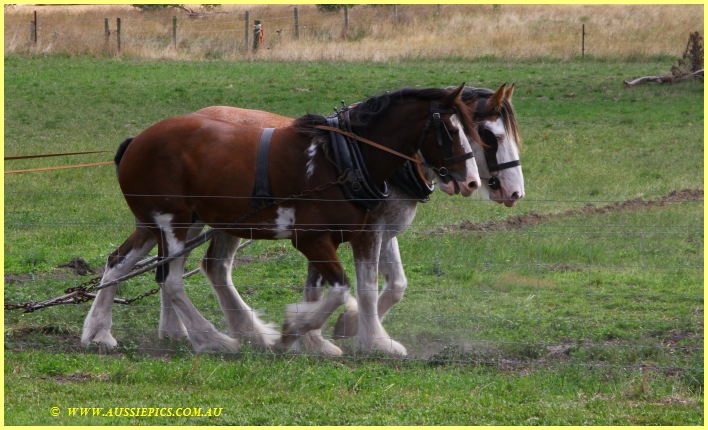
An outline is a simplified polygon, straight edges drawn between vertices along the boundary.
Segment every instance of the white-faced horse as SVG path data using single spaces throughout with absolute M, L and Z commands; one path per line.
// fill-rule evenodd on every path
M 406 230 L 413 221 L 419 201 L 425 201 L 432 189 L 412 175 L 402 176 L 402 168 L 389 181 L 390 197 L 370 212 L 370 228 L 354 240 L 363 244 L 358 248 L 370 250 L 366 256 L 356 256 L 357 300 L 349 299 L 345 313 L 341 315 L 335 327 L 335 336 L 358 336 L 357 343 L 361 348 L 382 350 L 390 354 L 405 355 L 407 350 L 387 334 L 381 323 L 392 306 L 402 299 L 407 283 L 401 260 L 396 236 Z M 477 115 L 479 135 L 483 138 L 483 146 L 470 138 L 479 172 L 486 181 L 482 184 L 490 199 L 512 207 L 525 193 L 518 149 L 520 138 L 518 127 L 511 101 L 514 86 L 507 88 L 502 87 L 495 93 L 489 90 L 466 87 L 463 91 L 463 100 L 473 114 Z M 231 265 L 236 246 L 228 236 L 220 235 L 213 238 L 201 267 L 212 284 L 228 284 L 229 288 L 219 290 L 223 296 L 228 290 L 232 309 L 245 309 L 231 281 Z M 265 112 L 222 106 L 213 106 L 196 112 L 234 122 L 286 127 L 293 119 Z M 298 337 L 293 347 L 329 355 L 340 355 L 341 349 L 324 338 L 319 330 L 314 330 Z M 324 279 L 312 265 L 308 265 L 308 273 L 304 291 L 304 302 L 316 302 L 321 299 L 324 289 Z M 384 275 L 385 283 L 383 290 L 379 295 L 374 256 L 378 256 L 378 270 Z M 232 332 L 237 324 L 227 308 L 223 310 Z M 442 184 L 441 188 L 449 194 L 454 194 L 454 184 Z M 428 171 L 428 176 L 432 179 L 432 172 Z M 360 313 L 359 308 L 368 310 Z
M 388 335 L 380 323 L 393 304 L 401 300 L 407 284 L 399 252 L 396 236 L 407 229 L 415 215 L 418 201 L 425 201 L 432 189 L 414 175 L 403 176 L 402 168 L 389 180 L 390 197 L 370 212 L 370 228 L 355 239 L 362 250 L 368 249 L 369 253 L 363 260 L 360 255 L 355 256 L 357 276 L 357 300 L 349 299 L 345 313 L 341 316 L 335 328 L 335 336 L 358 336 L 358 345 L 365 349 L 380 349 L 390 354 L 405 355 L 406 349 Z M 464 88 L 463 101 L 479 121 L 478 130 L 486 144 L 473 143 L 477 165 L 486 178 L 484 184 L 490 199 L 511 206 L 524 196 L 524 187 L 517 146 L 520 138 L 511 100 L 513 91 L 513 86 L 497 90 L 496 94 L 486 89 Z M 249 309 L 242 301 L 231 280 L 232 259 L 238 245 L 230 236 L 220 235 L 213 238 L 201 267 L 212 284 L 226 286 L 215 290 L 221 304 L 229 303 L 222 307 L 232 333 L 243 333 L 245 329 L 258 331 L 257 327 L 245 327 L 240 317 L 242 310 Z M 213 106 L 196 112 L 234 122 L 286 127 L 293 119 L 265 112 L 222 106 Z M 340 355 L 342 350 L 322 337 L 320 330 L 313 330 L 298 337 L 293 347 L 329 355 Z M 324 290 L 324 280 L 313 266 L 309 264 L 304 293 L 305 302 L 312 303 L 320 300 Z M 376 264 L 372 256 L 378 255 L 378 270 L 383 274 L 386 281 L 383 291 L 377 296 Z M 442 184 L 441 188 L 451 195 L 455 192 L 454 184 Z M 360 306 L 369 310 L 360 319 L 357 311 Z

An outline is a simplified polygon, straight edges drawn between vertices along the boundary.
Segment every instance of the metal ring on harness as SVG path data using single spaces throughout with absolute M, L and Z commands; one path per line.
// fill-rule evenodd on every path
M 495 190 L 495 191 L 500 189 L 501 188 L 501 184 L 500 180 L 496 177 L 495 176 L 491 176 L 488 180 L 488 185 L 490 189 Z

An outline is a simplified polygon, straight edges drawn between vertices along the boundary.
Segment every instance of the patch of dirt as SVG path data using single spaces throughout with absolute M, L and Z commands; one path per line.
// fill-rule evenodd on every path
M 570 210 L 557 214 L 538 214 L 534 212 L 524 215 L 513 216 L 501 221 L 475 222 L 467 221 L 463 221 L 459 228 L 474 231 L 489 231 L 515 229 L 538 225 L 556 219 L 567 218 L 580 215 L 591 214 L 606 214 L 623 211 L 633 211 L 652 206 L 662 207 L 667 203 L 671 203 L 687 201 L 703 201 L 704 189 L 685 189 L 680 191 L 673 191 L 667 195 L 656 200 L 632 199 L 622 202 L 618 202 L 600 207 L 596 207 L 589 204 L 582 208 Z
M 105 374 L 101 374 L 97 376 L 90 375 L 82 372 L 69 375 L 60 375 L 51 377 L 43 378 L 53 380 L 61 384 L 69 382 L 88 382 L 93 380 L 106 381 L 109 379 L 109 375 Z
M 93 268 L 92 270 L 90 266 L 82 257 L 76 257 L 69 262 L 65 264 L 59 265 L 58 268 L 69 268 L 73 269 L 75 275 L 84 276 L 88 274 L 95 274 L 96 272 Z
M 16 283 L 20 284 L 33 280 L 34 278 L 32 274 L 19 274 L 21 275 L 10 274 L 6 273 L 5 275 L 4 273 L 4 284 L 6 285 L 12 283 Z

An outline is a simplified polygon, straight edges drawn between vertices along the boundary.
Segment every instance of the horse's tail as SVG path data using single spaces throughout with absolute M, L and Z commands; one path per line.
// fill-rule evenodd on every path
M 131 142 L 133 139 L 133 137 L 129 137 L 124 140 L 119 146 L 115 156 L 114 161 L 116 168 L 118 167 L 123 156 L 128 146 Z

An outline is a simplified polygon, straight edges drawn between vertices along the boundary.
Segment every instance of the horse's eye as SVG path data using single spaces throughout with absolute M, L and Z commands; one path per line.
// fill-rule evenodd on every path
M 496 137 L 498 143 L 502 143 L 504 139 L 504 135 L 503 134 L 499 134 L 494 136 Z

